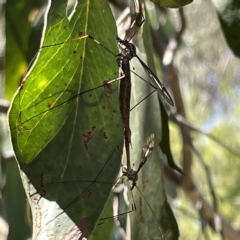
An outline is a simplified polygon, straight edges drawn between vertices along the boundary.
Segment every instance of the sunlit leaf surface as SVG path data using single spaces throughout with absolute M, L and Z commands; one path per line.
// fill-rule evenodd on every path
M 66 16 L 67 0 L 56 0 L 51 3 L 47 17 L 47 24 L 42 46 L 37 59 L 25 78 L 20 89 L 16 95 L 9 114 L 9 122 L 14 150 L 20 167 L 25 189 L 29 198 L 33 214 L 34 239 L 47 239 L 51 237 L 55 239 L 79 239 L 79 237 L 88 237 L 93 230 L 97 220 L 106 202 L 112 186 L 111 184 L 104 185 L 100 182 L 114 182 L 119 169 L 122 146 L 122 122 L 119 109 L 117 81 L 112 84 L 110 90 L 102 87 L 95 90 L 87 91 L 93 88 L 102 85 L 105 80 L 117 78 L 118 74 L 118 67 L 115 56 L 110 53 L 90 39 L 81 37 L 88 33 L 114 52 L 118 52 L 115 39 L 116 35 L 115 23 L 108 5 L 107 1 L 78 1 L 73 13 Z

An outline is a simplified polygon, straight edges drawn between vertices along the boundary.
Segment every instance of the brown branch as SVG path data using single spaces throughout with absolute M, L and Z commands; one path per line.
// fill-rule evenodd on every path
M 192 183 L 191 174 L 192 158 L 193 160 L 192 151 L 192 142 L 189 129 L 185 126 L 181 125 L 179 127 L 181 132 L 182 140 L 182 158 L 183 164 L 184 180 L 183 184 L 191 188 Z M 187 116 L 185 114 L 185 110 L 181 93 L 177 74 L 175 69 L 172 64 L 171 67 L 168 78 L 168 81 L 173 94 L 174 99 L 177 113 L 183 116 Z
M 186 23 L 183 9 L 179 9 L 180 21 L 181 25 L 177 32 L 176 30 L 175 36 L 171 38 L 164 52 L 162 61 L 163 63 L 164 74 L 163 81 L 168 83 L 172 92 L 174 100 L 175 100 L 176 112 L 182 116 L 186 117 L 184 105 L 183 100 L 180 89 L 178 76 L 175 69 L 173 65 L 173 61 L 177 50 L 180 44 L 181 37 L 186 27 Z M 191 189 L 192 187 L 191 169 L 192 163 L 192 143 L 189 129 L 184 126 L 180 126 L 180 130 L 181 132 L 183 145 L 182 146 L 182 150 L 183 168 L 184 176 L 182 184 Z
M 170 119 L 175 123 L 179 125 L 184 125 L 190 129 L 192 131 L 194 131 L 206 136 L 207 137 L 212 140 L 219 144 L 220 145 L 231 153 L 238 157 L 240 157 L 240 152 L 238 149 L 234 148 L 229 145 L 228 145 L 223 141 L 219 138 L 218 138 L 210 133 L 208 133 L 200 129 L 200 128 L 186 120 L 184 117 L 179 114 L 175 113 L 170 113 Z

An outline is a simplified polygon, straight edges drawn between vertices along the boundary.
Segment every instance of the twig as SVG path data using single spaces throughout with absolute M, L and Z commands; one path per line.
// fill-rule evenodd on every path
M 212 180 L 209 168 L 208 167 L 204 161 L 201 155 L 196 149 L 193 145 L 192 148 L 193 151 L 196 155 L 200 162 L 204 168 L 206 173 L 207 183 L 208 181 L 209 190 L 213 200 L 213 204 L 212 202 L 214 212 L 218 213 L 218 208 L 217 199 L 212 182 Z M 214 222 L 215 230 L 223 235 L 222 230 L 222 222 L 220 219 L 218 214 L 216 215 L 215 213 Z M 201 207 L 201 211 L 199 212 L 203 213 L 203 218 L 201 219 L 204 219 L 204 213 Z M 204 226 L 204 221 L 203 223 L 203 228 Z
M 170 113 L 170 120 L 178 124 L 183 125 L 187 127 L 191 130 L 202 134 L 203 135 L 207 136 L 210 139 L 214 141 L 220 145 L 231 153 L 238 157 L 240 157 L 240 151 L 230 146 L 225 143 L 220 139 L 211 134 L 204 131 L 199 128 L 195 125 L 191 123 L 185 118 L 179 114 L 175 113 Z
M 186 23 L 183 9 L 179 9 L 179 13 L 181 24 L 180 29 L 176 33 L 174 37 L 170 40 L 168 45 L 163 55 L 163 61 L 164 75 L 165 81 L 167 81 L 172 91 L 175 102 L 176 110 L 177 113 L 185 117 L 186 115 L 180 88 L 177 74 L 175 69 L 173 65 L 173 60 L 180 43 L 181 37 L 186 27 Z M 184 184 L 187 186 L 191 186 L 192 184 L 191 172 L 192 160 L 192 153 L 191 149 L 192 143 L 189 129 L 184 126 L 180 126 L 182 137 L 183 143 L 182 147 L 183 159 Z

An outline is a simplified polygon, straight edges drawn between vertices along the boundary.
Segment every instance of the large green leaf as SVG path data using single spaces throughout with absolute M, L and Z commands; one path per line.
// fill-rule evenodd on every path
M 118 67 L 115 56 L 89 38 L 80 38 L 88 33 L 117 54 L 115 38 L 116 34 L 115 23 L 108 5 L 107 1 L 90 0 L 78 1 L 76 8 L 72 15 L 67 16 L 66 12 L 67 0 L 57 0 L 49 2 L 46 27 L 42 47 L 34 64 L 22 83 L 21 87 L 15 97 L 9 115 L 9 122 L 13 146 L 19 164 L 24 186 L 30 202 L 33 215 L 34 238 L 45 239 L 54 236 L 54 239 L 79 239 L 79 237 L 88 237 L 92 232 L 110 193 L 111 185 L 104 185 L 97 182 L 114 182 L 119 169 L 122 144 L 122 134 L 123 130 L 119 107 L 117 86 L 118 82 L 114 82 L 108 91 L 102 87 L 88 92 L 85 91 L 103 84 L 104 80 L 113 79 L 118 76 Z M 67 182 L 72 184 L 63 184 Z

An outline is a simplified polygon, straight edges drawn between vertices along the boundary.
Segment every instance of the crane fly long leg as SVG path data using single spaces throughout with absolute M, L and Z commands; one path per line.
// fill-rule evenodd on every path
M 152 153 L 154 146 L 154 134 L 151 134 L 147 139 L 144 145 L 142 152 L 141 161 L 137 170 L 132 169 L 131 166 L 129 169 L 128 166 L 124 166 L 124 170 L 125 169 L 122 176 L 126 176 L 128 180 L 132 181 L 132 185 L 130 189 L 131 191 L 136 185 L 136 183 L 138 179 L 138 173 L 142 167 L 143 167 L 151 153 Z
M 141 157 L 141 161 L 137 170 L 136 172 L 133 168 L 127 169 L 126 165 L 125 167 L 124 165 L 124 169 L 126 169 L 122 171 L 122 175 L 114 186 L 115 188 L 119 181 L 125 177 L 127 177 L 127 181 L 128 180 L 132 181 L 132 187 L 128 186 L 129 192 L 130 190 L 129 195 L 132 203 L 131 206 L 131 210 L 127 212 L 116 215 L 111 217 L 101 218 L 99 223 L 97 224 L 100 225 L 104 223 L 109 220 L 116 219 L 120 216 L 122 216 L 128 213 L 134 212 L 137 209 L 132 192 L 133 188 L 137 185 L 136 184 L 138 177 L 137 175 L 141 168 L 143 167 L 151 153 L 152 153 L 154 146 L 154 134 L 151 134 L 146 140 L 143 147 Z
M 143 167 L 151 153 L 152 153 L 154 146 L 154 134 L 151 134 L 147 139 L 144 145 L 142 152 L 141 161 L 137 170 L 136 173 L 138 173 L 142 167 Z

